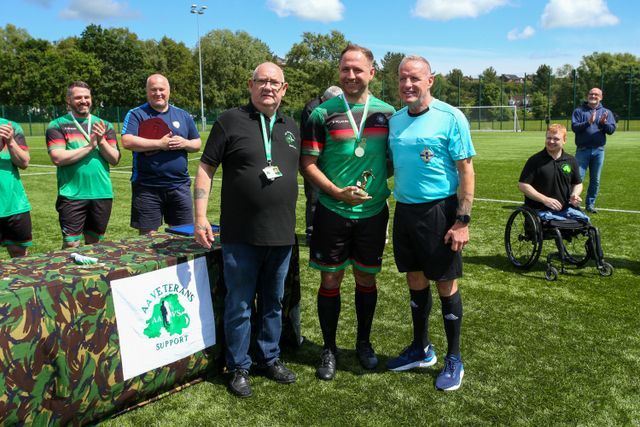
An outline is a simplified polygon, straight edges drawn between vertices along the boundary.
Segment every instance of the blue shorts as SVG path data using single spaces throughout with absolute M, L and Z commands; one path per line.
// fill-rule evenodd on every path
M 131 227 L 140 230 L 156 230 L 162 225 L 163 221 L 170 226 L 175 226 L 193 223 L 193 205 L 190 188 L 190 183 L 186 183 L 171 190 L 153 188 L 132 184 Z

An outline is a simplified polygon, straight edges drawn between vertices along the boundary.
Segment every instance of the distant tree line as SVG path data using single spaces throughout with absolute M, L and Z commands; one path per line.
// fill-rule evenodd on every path
M 0 32 L 0 105 L 22 105 L 36 108 L 63 105 L 66 86 L 73 80 L 84 80 L 93 87 L 94 105 L 129 107 L 140 104 L 144 99 L 144 82 L 149 73 L 160 72 L 169 78 L 172 88 L 172 102 L 196 115 L 200 110 L 198 50 L 166 37 L 159 40 L 140 40 L 136 34 L 124 28 L 105 28 L 93 24 L 86 27 L 79 37 L 70 37 L 54 42 L 33 38 L 26 30 L 7 24 Z M 553 71 L 549 65 L 541 64 L 535 73 L 516 79 L 498 75 L 491 65 L 479 76 L 469 78 L 458 68 L 437 76 L 432 90 L 435 96 L 454 105 L 505 105 L 518 102 L 531 118 L 568 117 L 575 105 L 582 102 L 588 89 L 594 86 L 603 87 L 606 105 L 622 118 L 640 117 L 640 59 L 632 54 L 596 52 L 583 58 L 577 68 L 567 64 Z M 266 60 L 275 61 L 284 67 L 289 87 L 283 106 L 289 112 L 299 112 L 306 102 L 337 82 L 337 66 L 340 52 L 348 42 L 342 33 L 334 31 L 327 34 L 303 33 L 300 41 L 294 44 L 284 58 L 276 58 L 267 44 L 243 31 L 213 30 L 201 37 L 204 99 L 206 113 L 209 117 L 224 109 L 246 103 L 248 99 L 246 83 L 256 65 Z M 397 90 L 397 69 L 403 54 L 389 51 L 376 63 L 377 77 L 370 87 L 375 95 L 398 107 L 400 102 Z

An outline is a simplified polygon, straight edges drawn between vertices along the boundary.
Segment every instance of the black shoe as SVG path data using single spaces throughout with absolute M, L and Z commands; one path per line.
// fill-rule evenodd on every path
M 231 378 L 229 382 L 229 388 L 232 393 L 236 396 L 244 398 L 252 396 L 252 392 L 249 375 L 248 371 L 244 369 L 237 369 L 231 373 Z
M 598 212 L 596 208 L 592 206 L 587 206 L 586 209 L 586 211 L 594 214 L 597 214 Z
M 261 369 L 266 377 L 277 382 L 281 384 L 290 384 L 296 382 L 296 375 L 290 370 L 284 366 L 283 362 L 278 359 L 276 359 L 275 363 L 269 366 L 267 366 Z
M 317 377 L 322 380 L 331 380 L 335 377 L 336 371 L 336 358 L 334 353 L 329 349 L 324 349 L 320 355 L 321 361 L 316 371 Z
M 363 368 L 370 370 L 372 370 L 376 368 L 378 364 L 378 359 L 374 351 L 370 342 L 366 341 L 361 341 L 356 344 L 356 352 L 360 363 Z

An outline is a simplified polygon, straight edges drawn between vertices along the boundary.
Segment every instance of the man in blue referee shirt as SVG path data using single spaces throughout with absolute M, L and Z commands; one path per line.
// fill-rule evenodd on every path
M 393 227 L 394 258 L 399 271 L 407 274 L 413 325 L 413 341 L 399 356 L 387 362 L 388 369 L 398 371 L 434 365 L 437 360 L 435 350 L 428 337 L 428 319 L 432 305 L 430 282 L 435 282 L 441 302 L 443 319 L 448 345 L 443 368 L 435 383 L 437 389 L 451 391 L 460 388 L 464 371 L 460 353 L 460 334 L 462 318 L 462 302 L 456 279 L 462 276 L 462 250 L 469 240 L 469 225 L 475 182 L 472 158 L 475 152 L 471 139 L 468 121 L 458 109 L 432 97 L 430 89 L 434 81 L 429 62 L 421 56 L 407 56 L 401 62 L 399 68 L 399 92 L 406 106 L 390 118 L 389 142 L 394 168 L 394 196 L 397 200 Z

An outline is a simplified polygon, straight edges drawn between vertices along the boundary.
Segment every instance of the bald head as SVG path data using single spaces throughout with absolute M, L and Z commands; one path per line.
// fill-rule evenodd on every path
M 281 102 L 282 98 L 286 92 L 287 84 L 284 80 L 284 75 L 282 69 L 277 65 L 271 62 L 264 62 L 255 68 L 252 78 L 249 82 L 249 87 L 252 103 L 256 109 L 270 117 L 275 113 Z
M 152 74 L 147 78 L 146 87 L 147 100 L 152 108 L 160 112 L 167 111 L 169 107 L 170 87 L 168 79 L 160 74 Z

